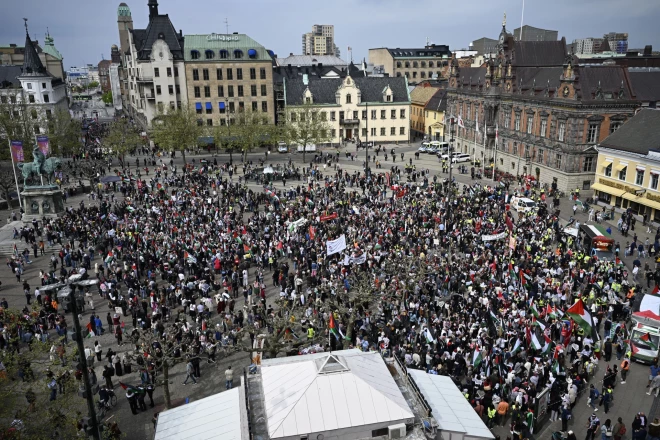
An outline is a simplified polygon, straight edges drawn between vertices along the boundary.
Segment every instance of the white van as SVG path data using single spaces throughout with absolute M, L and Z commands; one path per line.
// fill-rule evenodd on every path
M 285 141 L 281 141 L 279 142 L 278 143 L 278 153 L 287 153 L 289 152 L 289 148 Z
M 519 212 L 526 212 L 534 210 L 537 208 L 536 202 L 528 198 L 518 197 L 514 197 L 510 203 L 511 208 Z
M 469 154 L 463 154 L 465 153 L 461 154 L 457 154 L 453 156 L 451 160 L 453 162 L 451 163 L 470 162 L 471 160 L 471 158 Z

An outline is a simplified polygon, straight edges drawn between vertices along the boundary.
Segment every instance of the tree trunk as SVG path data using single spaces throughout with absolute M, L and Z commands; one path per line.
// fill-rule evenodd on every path
M 169 367 L 168 363 L 165 358 L 163 361 L 163 374 L 164 382 L 163 386 L 166 408 L 171 408 L 171 399 L 169 387 Z
M 349 349 L 352 342 L 353 334 L 353 330 L 355 319 L 355 308 L 353 308 L 353 310 L 350 315 L 349 324 L 347 328 L 346 334 L 346 338 L 342 341 L 343 347 L 345 349 Z
M 230 165 L 233 165 L 233 149 L 229 149 L 230 159 Z
M 185 148 L 181 150 L 182 156 L 184 162 L 184 166 L 188 165 L 187 164 L 185 152 Z
M 306 148 L 306 143 L 303 147 L 303 163 L 306 164 L 305 158 Z

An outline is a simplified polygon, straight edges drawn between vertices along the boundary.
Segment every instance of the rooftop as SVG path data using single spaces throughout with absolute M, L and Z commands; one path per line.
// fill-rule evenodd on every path
M 535 67 L 562 66 L 566 58 L 566 44 L 564 39 L 557 41 L 515 41 L 513 49 L 513 58 L 512 62 L 514 66 Z
M 308 85 L 304 84 L 303 77 L 295 77 L 297 78 L 287 79 L 285 84 L 287 105 L 302 105 L 304 92 L 309 87 L 312 94 L 314 103 L 319 104 L 336 104 L 336 92 L 344 80 L 340 78 L 324 78 L 308 77 Z M 393 94 L 392 103 L 408 103 L 410 100 L 405 77 L 359 77 L 351 76 L 357 88 L 361 90 L 362 102 L 383 102 L 383 92 L 389 85 Z
M 278 66 L 285 66 L 289 65 L 296 66 L 309 66 L 322 64 L 324 66 L 346 66 L 348 63 L 338 57 L 331 55 L 293 55 L 293 54 L 285 58 L 277 58 L 276 61 Z
M 632 118 L 626 122 L 617 130 L 601 142 L 599 146 L 619 150 L 645 155 L 651 150 L 660 152 L 660 125 L 660 110 L 647 109 L 639 112 Z
M 271 53 L 260 44 L 247 35 L 234 33 L 236 34 L 198 34 L 186 35 L 184 38 L 184 57 L 185 61 L 235 61 L 235 56 L 234 51 L 239 50 L 242 52 L 240 60 L 262 60 L 272 61 Z M 208 51 L 214 51 L 213 58 L 207 59 L 204 52 Z M 196 50 L 199 52 L 199 58 L 193 58 L 191 51 Z M 227 51 L 226 58 L 221 58 L 219 51 Z
M 10 66 L 0 65 L 0 89 L 5 88 L 20 88 L 21 86 L 20 82 L 17 78 L 21 73 L 21 66 Z
M 150 59 L 152 47 L 156 40 L 161 39 L 167 44 L 175 60 L 183 59 L 183 37 L 177 33 L 168 15 L 157 15 L 150 18 L 149 23 L 146 29 L 135 29 L 131 30 L 138 54 L 137 55 L 139 59 L 144 60 Z

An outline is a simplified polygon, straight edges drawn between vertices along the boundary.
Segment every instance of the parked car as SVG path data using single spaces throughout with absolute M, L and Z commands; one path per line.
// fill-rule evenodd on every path
M 532 200 L 528 198 L 518 197 L 514 197 L 511 201 L 510 205 L 512 209 L 513 209 L 519 212 L 526 212 L 534 210 L 537 208 L 537 203 Z
M 463 154 L 459 154 L 453 155 L 451 161 L 452 163 L 469 162 L 471 161 L 471 158 L 469 154 L 467 154 L 461 153 Z
M 277 143 L 279 144 L 278 145 L 277 149 L 278 153 L 287 153 L 289 152 L 289 148 L 287 144 L 285 142 L 281 141 Z

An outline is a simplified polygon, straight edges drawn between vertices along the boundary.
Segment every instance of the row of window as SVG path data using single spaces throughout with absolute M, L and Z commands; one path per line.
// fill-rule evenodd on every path
M 370 136 L 376 137 L 379 135 L 376 133 L 380 133 L 380 136 L 387 136 L 387 130 L 385 127 L 381 127 L 379 132 L 377 128 L 370 128 Z M 391 136 L 396 136 L 396 127 L 390 127 L 389 134 Z M 367 129 L 362 127 L 361 133 L 361 137 L 366 138 L 367 136 Z M 399 135 L 406 135 L 405 127 L 399 127 Z M 339 129 L 339 138 L 342 139 L 344 138 L 344 129 Z M 336 138 L 337 129 L 331 129 L 331 137 Z
M 586 134 L 586 143 L 597 143 L 599 140 L 601 122 L 590 122 Z M 561 142 L 565 141 L 566 125 L 565 121 L 560 121 L 557 126 L 556 139 Z M 541 119 L 538 134 L 541 138 L 548 137 L 548 122 L 547 117 Z M 525 131 L 528 134 L 534 134 L 534 118 L 532 114 L 527 116 Z M 514 131 L 522 131 L 521 118 L 521 113 L 516 111 L 514 119 Z M 622 124 L 622 122 L 616 121 L 610 121 L 610 134 L 614 133 Z M 510 111 L 504 112 L 504 128 L 510 129 Z
M 168 92 L 171 96 L 172 95 L 176 92 L 176 94 L 180 94 L 180 87 L 177 83 L 177 85 L 168 85 Z M 157 96 L 162 94 L 161 85 L 156 85 L 156 92 Z M 153 95 L 154 89 L 151 89 L 152 97 Z
M 0 102 L 4 104 L 8 103 L 8 97 L 5 95 L 1 96 L 0 97 Z M 9 100 L 12 104 L 16 104 L 17 100 L 15 95 L 9 95 Z M 31 103 L 35 103 L 35 95 L 30 94 L 29 96 L 28 94 L 28 102 Z M 50 102 L 50 98 L 48 94 L 43 94 L 43 101 L 44 103 L 48 103 Z
M 204 51 L 204 55 L 205 59 L 215 59 L 215 51 L 209 49 Z M 221 59 L 229 59 L 229 51 L 223 49 L 218 51 L 218 57 Z M 244 54 L 242 50 L 238 49 L 233 51 L 234 59 L 240 59 L 244 58 Z M 197 50 L 190 50 L 191 59 L 200 59 L 201 53 Z M 256 58 L 257 54 L 256 50 L 250 49 L 248 53 L 249 58 Z
M 229 80 L 234 80 L 234 70 L 231 68 L 226 68 L 226 75 L 224 75 L 224 79 Z M 202 73 L 202 79 L 207 81 L 210 80 L 210 73 L 209 69 L 205 68 L 201 69 Z M 257 76 L 256 68 L 249 68 L 249 79 L 256 80 Z M 223 80 L 223 68 L 216 68 L 216 80 Z M 236 80 L 243 80 L 243 68 L 236 68 Z M 200 81 L 199 69 L 193 69 L 192 72 L 193 81 Z M 267 79 L 265 68 L 259 68 L 259 79 L 263 80 Z
M 427 73 L 423 71 L 419 73 L 419 77 L 423 79 L 427 78 L 428 77 L 430 79 L 434 77 L 434 72 L 430 71 Z M 410 79 L 412 77 L 414 79 L 418 78 L 418 72 L 414 71 L 411 76 L 410 72 L 405 72 L 404 75 L 405 77 Z M 436 78 L 442 78 L 442 73 L 438 70 L 435 74 Z M 400 77 L 402 76 L 401 72 L 396 72 L 396 77 Z
M 235 90 L 234 85 L 228 85 L 226 90 L 227 94 L 226 97 L 234 97 L 236 92 L 236 96 L 241 97 L 245 97 L 245 87 L 242 85 L 238 85 Z M 194 86 L 193 91 L 195 98 L 201 98 L 203 93 L 205 98 L 211 98 L 211 86 L 203 86 L 203 88 L 199 86 Z M 225 88 L 222 84 L 217 87 L 217 97 L 225 97 Z M 257 85 L 255 84 L 250 85 L 250 96 L 257 97 Z M 267 96 L 267 85 L 263 84 L 260 87 L 260 96 Z
M 171 68 L 173 67 L 167 67 L 166 70 L 166 76 L 169 77 L 173 77 L 171 76 L 177 77 L 179 76 L 178 69 L 177 67 Z M 133 77 L 137 76 L 139 72 L 137 68 L 129 68 L 129 75 Z M 160 68 L 156 67 L 154 67 L 154 77 L 160 77 Z
M 199 114 L 205 113 L 206 114 L 214 114 L 213 106 L 208 102 L 204 110 L 201 105 L 196 106 L 196 113 Z M 267 114 L 268 110 L 268 101 L 261 101 L 261 111 Z M 258 110 L 259 104 L 256 100 L 251 103 L 252 112 L 257 112 Z M 235 113 L 235 102 L 229 102 L 228 113 Z M 238 103 L 238 108 L 240 112 L 245 110 L 245 105 L 242 101 Z M 219 114 L 225 114 L 227 109 L 223 106 L 217 110 Z
M 352 116 L 352 118 L 347 118 L 357 120 L 359 115 L 359 111 L 352 111 L 352 114 L 346 115 L 347 112 L 339 111 L 339 121 L 346 119 L 346 116 Z M 390 109 L 390 119 L 397 119 L 397 113 L 396 109 Z M 378 114 L 377 110 L 371 110 L 370 119 L 372 120 L 376 120 Z M 406 118 L 406 109 L 400 109 L 399 116 L 402 120 Z M 387 110 L 380 110 L 380 119 L 387 119 Z M 331 110 L 330 115 L 330 120 L 335 122 L 336 118 L 336 112 Z M 362 120 L 367 120 L 367 110 L 362 110 L 361 115 Z
M 417 67 L 426 68 L 427 66 L 427 61 L 422 61 L 418 63 L 417 61 L 409 62 L 411 61 L 400 62 L 402 61 L 397 61 L 396 66 L 398 68 L 410 68 L 412 65 L 412 68 L 419 68 Z M 438 61 L 435 63 L 435 67 L 442 67 L 448 65 L 448 61 Z M 428 61 L 428 67 L 430 68 L 434 67 L 434 61 Z
M 20 112 L 19 110 L 15 110 L 9 111 L 7 110 L 3 113 L 8 117 L 14 119 L 18 119 L 20 116 Z M 38 113 L 36 109 L 32 108 L 31 110 L 30 108 L 30 113 L 31 119 L 35 120 L 38 119 Z M 45 113 L 46 117 L 49 121 L 52 117 L 52 111 L 46 108 Z
M 658 189 L 658 185 L 659 175 L 655 173 L 651 172 L 650 177 L 649 185 L 649 189 L 656 190 Z M 644 179 L 645 175 L 645 170 L 640 169 L 636 169 L 635 182 L 636 185 L 643 186 Z M 619 170 L 617 176 L 620 181 L 625 181 L 627 177 L 627 166 L 626 166 Z M 612 163 L 604 168 L 604 175 L 607 177 L 612 177 Z

